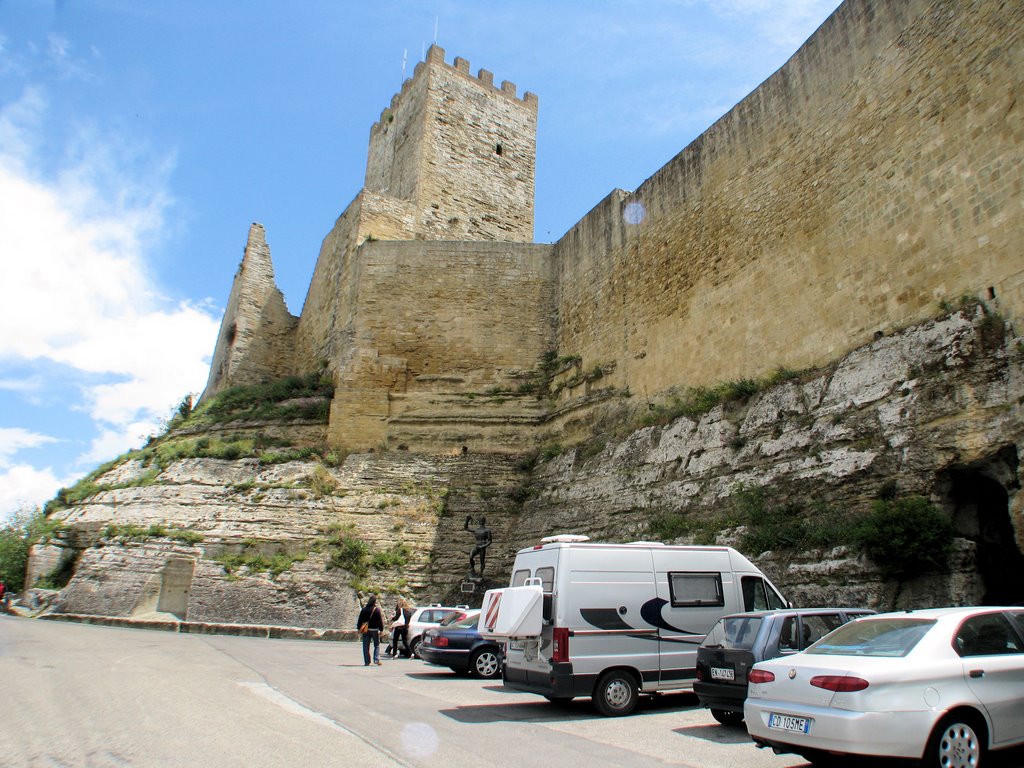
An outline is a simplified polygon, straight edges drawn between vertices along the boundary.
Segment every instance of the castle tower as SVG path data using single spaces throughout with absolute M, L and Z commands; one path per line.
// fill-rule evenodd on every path
M 264 228 L 260 223 L 252 223 L 241 263 L 235 276 L 216 344 L 207 385 L 202 397 L 206 399 L 227 386 L 261 383 L 290 374 L 293 361 L 294 332 L 298 320 L 288 313 L 283 295 L 276 285 L 270 250 L 266 242 Z
M 538 100 L 533 93 L 517 98 L 515 84 L 505 81 L 495 88 L 492 73 L 481 69 L 476 76 L 470 74 L 468 60 L 456 57 L 452 66 L 444 62 L 444 49 L 434 45 L 381 115 L 380 121 L 372 126 L 364 192 L 407 202 L 414 222 L 408 239 L 533 242 L 536 135 Z

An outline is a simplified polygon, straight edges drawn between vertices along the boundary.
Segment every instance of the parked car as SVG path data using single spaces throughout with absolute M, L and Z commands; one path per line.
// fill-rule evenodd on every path
M 458 673 L 468 673 L 481 679 L 491 679 L 500 676 L 503 659 L 502 646 L 497 642 L 483 639 L 477 629 L 481 611 L 475 610 L 468 615 L 445 626 L 427 629 L 419 649 L 420 658 L 432 664 L 448 667 Z
M 743 721 L 743 705 L 747 695 L 747 673 L 756 662 L 797 653 L 838 627 L 857 617 L 875 614 L 873 610 L 858 608 L 814 608 L 810 609 L 792 609 L 733 614 L 722 618 L 711 630 L 698 649 L 694 690 L 703 706 L 707 707 L 718 722 L 728 725 L 737 725 Z
M 432 604 L 427 606 L 416 608 L 410 620 L 407 641 L 413 656 L 418 657 L 418 648 L 422 640 L 422 635 L 428 628 L 435 627 L 466 617 L 470 609 L 464 605 L 451 607 L 438 604 Z
M 812 762 L 825 762 L 834 754 L 922 759 L 926 768 L 942 766 L 984 766 L 987 751 L 1024 744 L 1024 608 L 982 607 L 933 609 L 874 615 L 845 624 L 798 655 L 757 663 L 748 675 L 749 689 L 744 711 L 748 731 L 758 745 L 801 755 Z

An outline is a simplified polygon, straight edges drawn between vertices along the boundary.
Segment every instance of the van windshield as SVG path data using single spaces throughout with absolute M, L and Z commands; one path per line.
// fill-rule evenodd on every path
M 748 650 L 752 648 L 763 618 L 757 617 L 727 617 L 720 620 L 712 629 L 702 643 L 700 647 L 740 650 Z

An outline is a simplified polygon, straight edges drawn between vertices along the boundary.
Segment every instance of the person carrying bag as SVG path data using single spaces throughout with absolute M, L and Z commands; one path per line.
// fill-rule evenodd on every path
M 371 662 L 369 648 L 371 641 L 373 644 L 373 655 L 372 660 L 375 665 L 382 665 L 379 659 L 380 637 L 384 627 L 383 615 L 375 594 L 370 594 L 366 604 L 361 610 L 356 623 L 361 636 L 364 666 L 369 666 Z

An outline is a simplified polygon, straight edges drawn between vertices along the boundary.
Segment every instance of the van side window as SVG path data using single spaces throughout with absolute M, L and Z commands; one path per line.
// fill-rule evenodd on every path
M 742 576 L 741 585 L 744 606 L 743 611 L 750 611 L 774 609 L 780 609 L 788 607 L 776 591 L 759 576 Z
M 724 602 L 721 575 L 718 571 L 708 573 L 668 573 L 671 601 L 672 607 L 693 607 L 724 606 Z
M 545 567 L 536 569 L 535 577 L 540 579 L 543 593 L 543 603 L 542 616 L 544 620 L 550 622 L 553 616 L 553 583 L 555 571 L 554 567 Z
M 511 585 L 513 587 L 523 586 L 530 575 L 530 571 L 527 569 L 523 569 L 514 572 Z

